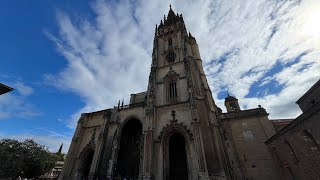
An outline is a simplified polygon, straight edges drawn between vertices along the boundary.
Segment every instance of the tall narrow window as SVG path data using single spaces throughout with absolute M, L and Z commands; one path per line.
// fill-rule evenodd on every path
M 169 98 L 173 100 L 177 98 L 177 93 L 176 82 L 171 83 L 169 85 L 169 89 L 170 93 L 169 94 Z
M 167 96 L 167 100 L 169 103 L 176 102 L 177 102 L 178 98 L 177 80 L 177 78 L 173 77 L 169 79 L 166 84 L 167 84 L 166 92 Z
M 170 37 L 168 40 L 168 46 L 171 46 L 172 44 L 172 39 Z

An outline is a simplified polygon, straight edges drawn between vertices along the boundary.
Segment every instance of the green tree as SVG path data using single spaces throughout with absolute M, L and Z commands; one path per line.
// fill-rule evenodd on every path
M 22 142 L 16 140 L 8 139 L 2 139 L 0 142 L 0 178 L 11 178 L 13 179 L 19 176 L 26 178 L 36 178 L 52 169 L 59 158 L 56 154 L 51 153 L 43 146 L 38 144 L 32 139 L 27 139 Z

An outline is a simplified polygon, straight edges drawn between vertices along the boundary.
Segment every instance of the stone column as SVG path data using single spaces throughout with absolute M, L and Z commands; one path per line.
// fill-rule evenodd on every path
M 103 137 L 104 129 L 105 128 L 101 128 L 98 138 L 95 144 L 96 144 L 94 152 L 94 155 L 92 161 L 89 175 L 88 179 L 90 180 L 97 176 L 99 174 L 97 174 L 99 170 L 99 161 L 103 156 L 102 151 L 103 145 L 105 138 Z
M 148 180 L 152 178 L 151 177 L 152 171 L 151 173 L 152 167 L 152 157 L 153 137 L 153 131 L 151 130 L 146 130 L 144 136 L 144 146 L 143 151 L 144 149 L 143 156 L 143 178 L 144 180 Z
M 115 162 L 116 164 L 118 151 L 119 150 L 120 138 L 119 138 L 117 133 L 118 131 L 118 125 L 117 127 L 113 127 L 117 129 L 114 134 L 116 135 L 113 136 L 112 145 L 110 159 L 109 158 L 108 162 L 107 179 L 110 180 L 114 179 L 113 178 L 114 172 L 113 173 Z
M 220 168 L 221 172 L 216 173 L 216 179 L 226 179 L 231 176 L 229 171 L 225 172 L 225 170 L 229 170 L 229 166 L 227 164 L 227 160 L 228 156 L 223 143 L 221 140 L 221 136 L 219 128 L 220 127 L 216 124 L 210 124 L 212 130 L 215 149 L 216 151 L 217 157 L 219 161 L 219 170 Z
M 201 136 L 201 132 L 200 123 L 199 121 L 195 121 L 192 123 L 194 130 L 194 140 L 196 148 L 196 151 L 198 156 L 199 172 L 198 176 L 199 180 L 209 180 L 209 177 L 207 169 L 206 161 L 205 157 L 203 144 Z
M 206 179 L 206 180 L 209 179 L 206 162 L 205 156 L 201 134 L 201 129 L 200 125 L 201 123 L 199 120 L 199 113 L 193 96 L 192 94 L 194 93 L 190 93 L 190 97 L 191 101 L 190 100 L 191 111 L 193 122 L 191 123 L 193 128 L 194 136 L 194 141 L 195 151 L 197 155 L 198 167 L 198 178 L 199 180 Z

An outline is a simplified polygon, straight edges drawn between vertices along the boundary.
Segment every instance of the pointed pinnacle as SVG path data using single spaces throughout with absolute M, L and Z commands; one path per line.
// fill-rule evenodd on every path
M 155 34 L 157 34 L 157 23 L 155 29 Z

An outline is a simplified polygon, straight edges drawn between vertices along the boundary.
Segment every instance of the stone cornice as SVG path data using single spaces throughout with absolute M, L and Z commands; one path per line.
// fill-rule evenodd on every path
M 256 109 L 251 109 L 245 110 L 234 112 L 224 113 L 220 114 L 220 120 L 235 120 L 245 118 L 251 117 L 255 117 L 260 116 L 258 117 L 264 116 L 268 116 L 268 114 L 264 108 L 254 108 Z

